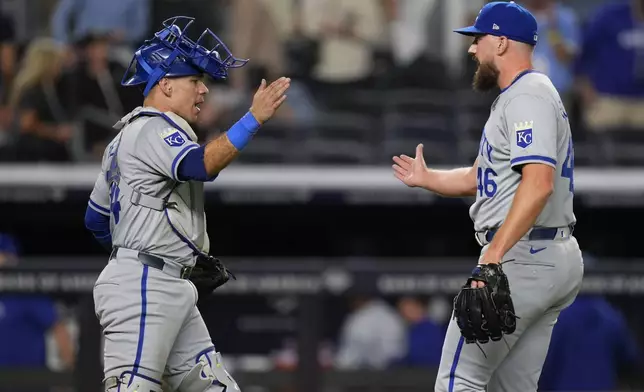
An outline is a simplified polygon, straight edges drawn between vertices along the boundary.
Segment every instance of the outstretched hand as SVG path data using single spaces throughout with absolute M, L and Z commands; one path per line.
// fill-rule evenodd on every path
M 266 80 L 262 79 L 260 86 L 254 95 L 250 111 L 251 113 L 261 125 L 273 117 L 276 112 L 286 99 L 285 93 L 290 86 L 291 78 L 281 77 L 267 86 Z
M 412 158 L 406 155 L 395 156 L 393 157 L 394 165 L 392 165 L 395 177 L 397 178 L 409 187 L 415 187 L 422 186 L 428 171 L 423 156 L 423 145 L 419 144 L 416 149 L 416 157 Z

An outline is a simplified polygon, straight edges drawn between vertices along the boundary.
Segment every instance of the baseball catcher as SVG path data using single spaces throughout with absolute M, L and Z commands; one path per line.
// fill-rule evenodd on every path
M 270 83 L 262 80 L 247 112 L 225 132 L 210 141 L 202 143 L 192 127 L 197 121 L 209 90 L 206 84 L 208 79 L 227 79 L 229 70 L 244 66 L 248 60 L 235 57 L 222 41 L 209 29 L 195 36 L 190 29 L 195 20 L 191 17 L 177 16 L 163 22 L 163 27 L 137 49 L 121 82 L 122 86 L 137 86 L 143 93 L 143 104 L 122 117 L 114 126 L 116 135 L 104 151 L 101 167 L 88 203 L 85 224 L 99 242 L 111 250 L 110 256 L 93 289 L 95 311 L 103 331 L 104 343 L 104 391 L 109 392 L 240 392 L 239 386 L 228 372 L 197 306 L 198 301 L 234 277 L 220 260 L 210 255 L 211 246 L 206 223 L 204 185 L 213 181 L 249 144 L 265 122 L 270 120 L 285 100 L 291 79 L 284 77 Z

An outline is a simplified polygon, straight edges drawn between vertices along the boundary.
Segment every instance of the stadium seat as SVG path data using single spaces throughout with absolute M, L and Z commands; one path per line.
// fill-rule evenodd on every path
M 644 165 L 644 130 L 640 129 L 618 128 L 614 129 L 607 129 L 600 132 L 594 131 L 594 138 L 597 140 L 598 150 L 605 159 L 605 165 L 614 166 L 640 166 Z
M 306 128 L 296 122 L 292 122 L 275 119 L 267 122 L 239 156 L 238 160 L 245 163 L 261 164 L 262 163 L 298 163 L 302 161 L 295 146 L 307 137 Z
M 309 163 L 373 163 L 375 159 L 374 147 L 380 138 L 377 124 L 372 117 L 346 112 L 327 112 L 319 116 L 319 120 L 307 125 L 312 130 L 306 138 L 297 148 L 303 150 L 298 153 L 307 156 Z
M 384 137 L 381 154 L 388 163 L 393 155 L 406 154 L 414 154 L 415 148 L 419 143 L 424 143 L 426 158 L 433 163 L 455 163 L 459 161 L 456 151 L 458 143 L 459 135 L 453 125 L 451 113 L 452 97 L 449 93 L 424 90 L 412 90 L 406 89 L 392 92 L 387 95 L 385 109 L 383 116 Z

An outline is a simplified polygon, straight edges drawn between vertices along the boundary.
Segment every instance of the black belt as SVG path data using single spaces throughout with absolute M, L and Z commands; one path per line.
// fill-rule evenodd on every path
M 160 257 L 142 252 L 137 252 L 137 256 L 140 262 L 143 264 L 159 270 L 172 276 L 183 279 L 187 279 L 190 277 L 193 267 L 174 265 L 167 262 Z M 114 247 L 110 256 L 110 260 L 115 258 L 120 248 L 118 247 Z
M 551 240 L 555 239 L 560 228 L 556 227 L 554 228 L 533 228 L 528 237 L 529 240 Z M 491 242 L 494 236 L 498 230 L 498 228 L 486 230 L 485 238 L 487 242 Z M 575 225 L 569 225 L 570 233 L 572 234 Z

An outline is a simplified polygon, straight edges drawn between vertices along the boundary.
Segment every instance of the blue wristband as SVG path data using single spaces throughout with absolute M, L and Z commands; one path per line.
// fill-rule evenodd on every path
M 228 138 L 237 150 L 241 151 L 250 141 L 258 130 L 260 126 L 259 122 L 255 118 L 250 112 L 248 112 L 227 131 Z

